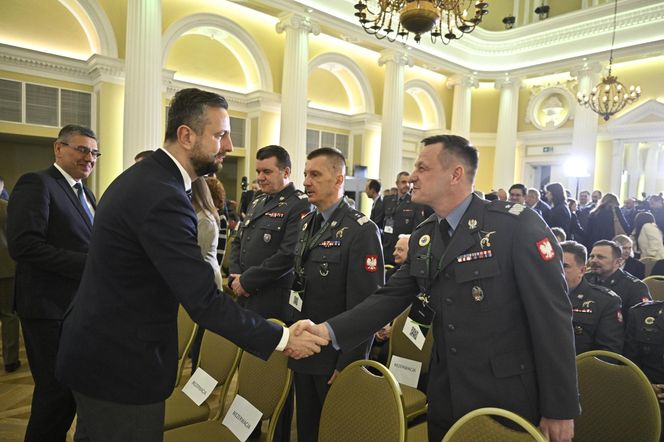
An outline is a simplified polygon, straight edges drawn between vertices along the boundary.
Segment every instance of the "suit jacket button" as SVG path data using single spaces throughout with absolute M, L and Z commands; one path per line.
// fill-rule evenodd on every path
M 451 347 L 450 349 L 450 353 L 455 354 L 457 354 L 457 349 L 455 347 Z
M 452 324 L 448 324 L 448 326 L 447 326 L 449 330 L 453 331 L 455 330 L 455 326 Z
M 474 270 L 473 274 L 476 276 L 480 275 L 479 274 L 479 270 Z
M 446 304 L 450 305 L 454 302 L 453 301 L 452 299 L 448 297 L 449 298 L 445 298 L 445 300 Z
M 521 364 L 520 367 L 520 368 L 522 371 L 525 370 L 525 364 Z

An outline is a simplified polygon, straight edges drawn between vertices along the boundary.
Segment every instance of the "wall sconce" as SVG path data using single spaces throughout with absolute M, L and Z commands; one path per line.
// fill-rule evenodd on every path
M 515 23 L 515 17 L 512 15 L 508 15 L 510 16 L 507 16 L 502 19 L 502 23 L 505 25 L 505 29 L 512 29 Z
M 538 15 L 540 20 L 543 20 L 549 17 L 549 13 L 550 7 L 551 6 L 542 4 L 542 5 L 536 8 L 534 12 Z

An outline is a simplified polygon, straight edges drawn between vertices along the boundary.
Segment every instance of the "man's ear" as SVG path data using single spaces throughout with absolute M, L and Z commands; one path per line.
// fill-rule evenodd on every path
M 187 150 L 191 150 L 195 143 L 196 139 L 196 135 L 194 131 L 190 127 L 186 125 L 180 125 L 177 129 L 177 140 L 179 144 Z

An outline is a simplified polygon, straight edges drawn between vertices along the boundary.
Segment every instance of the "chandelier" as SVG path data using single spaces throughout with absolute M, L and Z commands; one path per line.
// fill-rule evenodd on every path
M 422 34 L 429 32 L 433 43 L 439 40 L 446 44 L 453 40 L 461 38 L 464 34 L 472 32 L 482 20 L 483 15 L 488 13 L 488 3 L 480 0 L 359 0 L 354 7 L 357 11 L 355 15 L 366 32 L 380 39 L 386 38 L 393 43 L 398 37 L 405 41 L 412 32 L 416 42 L 420 42 Z
M 577 94 L 578 104 L 588 107 L 608 121 L 610 117 L 620 111 L 626 106 L 638 100 L 641 94 L 641 87 L 631 85 L 628 90 L 618 79 L 617 76 L 612 75 L 613 51 L 615 40 L 617 12 L 617 0 L 615 0 L 614 11 L 613 31 L 608 70 L 608 75 L 602 78 L 601 82 L 592 88 L 589 95 L 584 94 L 580 90 Z

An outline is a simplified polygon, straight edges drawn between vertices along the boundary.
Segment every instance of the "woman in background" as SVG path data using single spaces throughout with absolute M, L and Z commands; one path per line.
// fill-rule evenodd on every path
M 591 250 L 593 244 L 600 240 L 611 240 L 617 235 L 624 234 L 628 234 L 631 230 L 619 207 L 620 205 L 618 199 L 614 193 L 607 193 L 602 198 L 597 206 L 590 212 L 585 232 L 587 241 L 586 247 Z
M 635 238 L 634 242 L 637 248 L 641 258 L 648 257 L 656 258 L 658 260 L 664 259 L 664 252 L 663 235 L 655 222 L 654 216 L 649 212 L 640 212 L 636 215 L 633 236 Z
M 550 228 L 557 227 L 563 229 L 567 237 L 571 237 L 570 227 L 571 219 L 571 214 L 567 204 L 567 200 L 564 187 L 558 182 L 547 184 L 546 189 L 546 197 L 552 205 L 551 209 L 548 213 L 545 220 Z
M 216 255 L 218 264 L 222 265 L 227 247 L 228 229 L 228 223 L 226 209 L 226 193 L 222 183 L 216 176 L 206 176 L 205 181 L 209 189 L 214 207 L 218 215 L 219 230 Z

